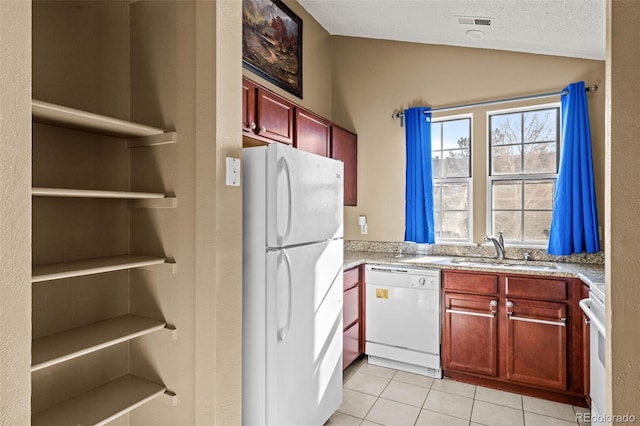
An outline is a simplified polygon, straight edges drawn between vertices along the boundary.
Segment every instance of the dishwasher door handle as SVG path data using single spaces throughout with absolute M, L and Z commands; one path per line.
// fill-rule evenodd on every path
M 467 311 L 464 311 L 452 309 L 447 308 L 445 312 L 447 313 L 474 316 L 484 317 L 491 318 L 495 318 L 496 313 L 493 311 L 490 313 L 483 313 Z

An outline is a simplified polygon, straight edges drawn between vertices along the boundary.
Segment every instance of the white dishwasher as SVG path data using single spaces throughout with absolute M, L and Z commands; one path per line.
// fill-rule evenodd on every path
M 440 358 L 440 270 L 373 265 L 366 265 L 365 279 L 366 285 L 366 339 L 365 352 L 368 356 L 370 364 L 378 365 L 438 378 L 442 377 Z

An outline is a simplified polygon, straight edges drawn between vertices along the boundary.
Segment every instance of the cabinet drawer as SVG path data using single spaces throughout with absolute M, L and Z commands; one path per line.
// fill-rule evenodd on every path
M 359 288 L 360 287 L 356 286 L 344 292 L 343 305 L 343 324 L 345 328 L 349 327 L 353 323 L 358 320 L 359 316 Z
M 355 267 L 344 272 L 343 278 L 343 282 L 344 290 L 346 290 L 357 285 L 360 280 L 360 267 Z
M 566 300 L 568 296 L 568 288 L 566 280 L 539 278 L 525 277 L 507 276 L 505 279 L 505 292 L 507 296 L 516 297 L 550 300 Z
M 343 369 L 347 368 L 360 354 L 359 346 L 360 323 L 356 323 L 353 325 L 343 333 Z
M 444 288 L 450 290 L 462 291 L 471 293 L 494 294 L 498 292 L 498 277 L 494 275 L 485 275 L 473 273 L 464 273 L 445 271 L 444 270 L 443 277 Z

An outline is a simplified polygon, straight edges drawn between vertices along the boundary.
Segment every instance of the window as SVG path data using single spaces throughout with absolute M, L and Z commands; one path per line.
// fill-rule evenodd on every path
M 431 128 L 432 158 L 434 202 L 435 233 L 437 241 L 469 241 L 471 237 L 470 195 L 471 191 L 471 120 L 470 116 L 432 119 Z
M 553 104 L 534 108 L 489 113 L 489 194 L 490 224 L 489 228 L 492 234 L 502 231 L 506 240 L 541 244 L 548 241 L 552 214 L 553 201 L 558 170 L 560 141 L 559 132 L 559 104 Z

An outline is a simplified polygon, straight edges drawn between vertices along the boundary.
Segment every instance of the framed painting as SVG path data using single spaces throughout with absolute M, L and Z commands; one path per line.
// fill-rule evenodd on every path
M 280 0 L 243 0 L 243 26 L 242 43 L 243 67 L 298 97 L 302 99 L 302 20 L 295 14 Z

